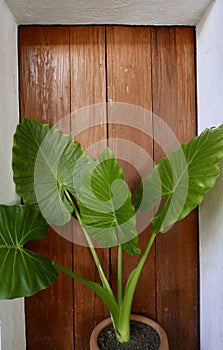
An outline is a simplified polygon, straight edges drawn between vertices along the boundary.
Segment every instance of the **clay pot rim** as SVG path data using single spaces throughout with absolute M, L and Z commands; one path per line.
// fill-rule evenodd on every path
M 163 348 L 165 344 L 168 344 L 168 341 L 166 333 L 164 330 L 158 323 L 151 319 L 145 316 L 134 314 L 133 313 L 130 317 L 131 320 L 137 321 L 143 323 L 152 327 L 159 334 L 160 340 L 160 345 L 159 349 Z M 100 350 L 98 346 L 96 348 L 95 339 L 97 340 L 99 335 L 101 331 L 112 323 L 111 318 L 109 317 L 97 324 L 93 331 L 92 331 L 90 339 L 90 349 Z M 164 349 L 168 350 L 168 346 Z

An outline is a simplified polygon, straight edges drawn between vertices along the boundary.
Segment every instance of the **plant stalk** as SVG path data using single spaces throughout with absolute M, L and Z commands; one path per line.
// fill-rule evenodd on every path
M 118 274 L 117 278 L 118 290 L 118 303 L 120 307 L 122 303 L 122 249 L 121 245 L 118 245 Z
M 98 296 L 105 304 L 108 308 L 110 312 L 115 323 L 116 325 L 119 314 L 119 307 L 115 298 L 113 294 L 112 296 L 104 287 L 97 283 L 93 281 L 89 281 L 75 273 L 64 267 L 54 262 L 52 262 L 55 268 L 59 270 L 73 278 L 80 282 L 87 287 L 91 289 L 94 293 L 98 295 Z
M 140 260 L 138 264 L 134 270 L 130 274 L 125 288 L 123 301 L 121 306 L 119 322 L 117 326 L 116 337 L 119 342 L 123 343 L 127 343 L 130 339 L 130 319 L 132 304 L 137 284 L 144 265 L 157 234 L 153 232 L 149 240 Z
M 65 189 L 65 193 L 69 202 L 73 208 L 75 214 L 81 226 L 86 239 L 93 258 L 98 271 L 99 275 L 100 278 L 104 288 L 109 292 L 111 296 L 114 296 L 113 292 L 107 279 L 104 272 L 97 254 L 95 249 L 89 236 L 81 221 L 81 218 L 79 213 L 75 205 L 72 200 L 68 191 L 66 190 Z

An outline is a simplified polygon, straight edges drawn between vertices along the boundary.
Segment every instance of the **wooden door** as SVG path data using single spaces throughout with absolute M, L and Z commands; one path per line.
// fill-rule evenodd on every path
M 72 26 L 19 26 L 20 107 L 21 119 L 24 115 L 46 122 L 54 123 L 67 116 L 71 130 L 77 126 L 77 121 L 71 113 L 79 108 L 95 104 L 101 104 L 101 123 L 82 132 L 77 137 L 85 148 L 102 139 L 102 148 L 108 145 L 118 151 L 113 139 L 120 138 L 128 140 L 142 148 L 157 162 L 163 154 L 156 140 L 162 137 L 150 118 L 145 120 L 145 133 L 133 127 L 112 122 L 112 111 L 104 107 L 106 102 L 120 102 L 130 105 L 136 105 L 154 113 L 172 129 L 180 142 L 186 142 L 196 134 L 195 83 L 195 43 L 194 28 L 178 27 Z M 198 312 L 198 248 L 197 215 L 194 211 L 187 219 L 171 228 L 169 232 L 158 236 L 142 275 L 133 304 L 133 312 L 147 315 L 158 321 L 167 331 L 171 350 L 199 349 Z M 31 350 L 39 349 L 76 350 L 88 349 L 89 336 L 94 325 L 109 314 L 101 301 L 84 287 L 61 274 L 56 284 L 32 297 L 26 299 L 27 348 Z M 51 229 L 45 242 L 31 244 L 33 249 L 72 269 L 87 278 L 98 279 L 88 248 L 67 241 Z M 116 249 L 98 251 L 107 275 L 116 290 Z M 129 186 L 134 191 L 139 182 L 139 174 L 131 164 L 121 160 Z M 124 272 L 124 279 L 136 263 L 137 259 L 125 255 Z M 147 227 L 140 236 L 140 244 L 143 250 L 150 231 Z

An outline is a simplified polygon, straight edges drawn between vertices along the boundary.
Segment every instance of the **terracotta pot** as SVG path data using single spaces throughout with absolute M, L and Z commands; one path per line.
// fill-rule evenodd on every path
M 131 320 L 137 321 L 145 324 L 150 326 L 151 327 L 159 334 L 160 340 L 160 345 L 159 350 L 169 350 L 167 335 L 163 329 L 159 324 L 152 320 L 144 316 L 138 315 L 131 315 Z M 90 340 L 90 350 L 101 350 L 98 346 L 97 340 L 99 335 L 102 330 L 111 324 L 111 320 L 112 319 L 108 318 L 99 323 L 94 329 L 91 335 Z

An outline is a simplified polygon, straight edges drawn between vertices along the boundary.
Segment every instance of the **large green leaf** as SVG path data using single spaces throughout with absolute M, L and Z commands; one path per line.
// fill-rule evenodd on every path
M 136 207 L 143 211 L 150 210 L 161 198 L 165 198 L 165 202 L 160 208 L 154 217 L 151 221 L 155 231 L 158 232 L 163 230 L 170 225 L 182 219 L 201 203 L 207 191 L 213 187 L 220 172 L 220 166 L 223 156 L 223 124 L 215 129 L 207 129 L 199 136 L 194 138 L 189 142 L 180 146 L 177 150 L 170 153 L 168 157 L 161 160 L 142 183 L 142 185 L 136 195 Z
M 42 124 L 35 120 L 31 120 L 24 118 L 22 122 L 17 128 L 14 138 L 13 153 L 13 163 L 14 178 L 17 193 L 23 198 L 25 203 L 32 205 L 38 205 L 43 215 L 49 224 L 63 225 L 70 220 L 73 209 L 66 197 L 65 192 L 67 190 L 75 195 L 74 180 L 74 169 L 77 161 L 83 153 L 79 143 L 73 141 L 70 136 L 66 135 L 59 130 L 53 128 L 49 125 Z
M 106 149 L 90 169 L 84 179 L 78 195 L 78 204 L 80 209 L 81 221 L 90 236 L 94 239 L 101 245 L 105 247 L 111 247 L 121 243 L 124 249 L 131 254 L 139 254 L 140 250 L 137 246 L 137 242 L 138 238 L 136 228 L 135 210 L 131 202 L 131 193 L 125 181 L 123 172 L 119 164 L 110 149 Z
M 6 206 L 2 205 L 0 207 L 0 299 L 8 299 L 32 295 L 54 283 L 58 276 L 58 272 L 54 267 L 52 262 L 48 259 L 38 255 L 24 248 L 24 244 L 33 239 L 42 239 L 46 234 L 48 225 L 38 211 L 32 210 L 29 206 L 23 205 Z

